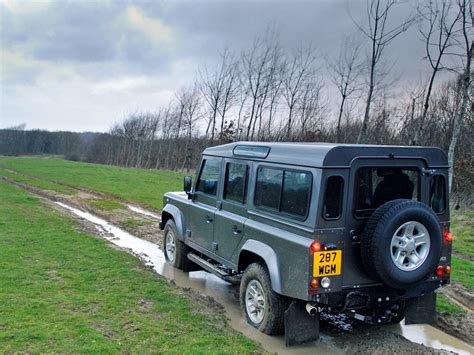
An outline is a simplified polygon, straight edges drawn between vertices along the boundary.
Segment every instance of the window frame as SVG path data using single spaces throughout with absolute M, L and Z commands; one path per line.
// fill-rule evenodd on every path
M 221 175 L 222 158 L 218 157 L 214 157 L 210 156 L 212 157 L 204 157 L 202 160 L 198 177 L 196 180 L 195 187 L 193 193 L 194 194 L 200 194 L 207 197 L 212 198 L 217 200 L 217 199 L 219 195 L 219 189 L 221 182 Z M 219 163 L 219 177 L 217 183 L 216 189 L 216 193 L 214 194 L 210 194 L 200 190 L 198 190 L 199 184 L 201 180 L 202 174 L 205 167 L 207 161 L 214 159 L 218 161 Z
M 227 203 L 232 203 L 236 204 L 240 206 L 244 205 L 247 203 L 248 195 L 248 185 L 250 173 L 250 167 L 248 163 L 240 162 L 226 161 L 225 164 L 224 180 L 223 185 L 222 197 L 222 201 L 224 201 Z M 226 191 L 228 180 L 227 182 L 229 172 L 228 168 L 230 164 L 241 165 L 246 167 L 244 185 L 244 194 L 242 200 L 242 201 L 235 200 L 226 198 Z
M 303 222 L 307 220 L 308 218 L 311 205 L 311 201 L 313 189 L 314 177 L 312 172 L 308 170 L 299 169 L 268 165 L 258 165 L 256 168 L 255 177 L 255 181 L 253 197 L 253 204 L 257 210 L 260 210 L 272 214 Z M 300 173 L 304 173 L 309 174 L 311 180 L 309 185 L 308 198 L 305 211 L 306 211 L 305 215 L 301 215 L 289 213 L 281 210 L 283 192 L 285 181 L 285 171 Z M 280 194 L 279 205 L 278 209 L 271 208 L 263 205 L 256 204 L 257 187 L 259 171 L 262 168 L 277 170 L 282 171 L 282 183 L 280 189 Z
M 321 217 L 326 221 L 336 221 L 341 219 L 344 213 L 343 214 L 344 208 L 344 198 L 345 182 L 344 176 L 343 176 L 339 174 L 331 174 L 326 177 L 325 181 L 323 198 L 322 200 Z M 327 218 L 324 213 L 326 209 L 324 209 L 327 193 L 327 189 L 329 181 L 330 178 L 334 178 L 337 177 L 341 179 L 342 181 L 342 188 L 340 198 L 340 206 L 339 213 L 338 217 L 332 218 Z

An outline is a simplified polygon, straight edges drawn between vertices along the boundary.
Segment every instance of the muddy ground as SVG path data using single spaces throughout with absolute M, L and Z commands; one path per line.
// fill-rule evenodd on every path
M 319 346 L 323 344 L 326 350 L 355 354 L 377 353 L 384 354 L 413 354 L 440 353 L 440 351 L 408 340 L 400 334 L 400 329 L 395 326 L 382 327 L 370 326 L 344 316 L 339 317 L 327 316 L 321 322 L 321 338 Z M 3 177 L 4 180 L 27 190 L 43 198 L 45 202 L 65 214 L 65 210 L 50 202 L 62 202 L 68 205 L 91 213 L 125 230 L 131 234 L 162 247 L 162 233 L 159 229 L 159 211 L 143 210 L 154 216 L 147 215 L 131 210 L 125 202 L 119 202 L 122 208 L 106 209 L 97 208 L 92 201 L 103 199 L 113 199 L 109 196 L 84 189 L 76 189 L 77 193 L 73 195 L 67 195 L 49 190 L 44 190 Z M 436 326 L 445 332 L 474 345 L 474 308 L 473 295 L 460 285 L 455 284 L 442 289 L 445 295 L 464 307 L 467 312 L 457 315 L 439 315 Z M 184 293 L 196 300 L 196 304 L 202 310 L 207 310 L 211 312 L 225 312 L 226 308 L 213 298 L 191 287 L 177 287 Z M 266 350 L 273 351 L 288 350 L 277 346 L 266 346 L 267 336 L 256 338 Z M 81 227 L 94 234 L 100 234 L 97 228 L 91 223 L 81 219 Z M 230 287 L 230 298 L 238 305 L 238 287 Z M 229 323 L 240 332 L 242 322 L 234 319 Z M 244 334 L 248 336 L 256 332 L 244 327 Z M 303 348 L 303 352 L 309 351 L 314 352 L 317 348 Z M 230 318 L 238 318 L 235 314 Z M 170 283 L 176 284 L 171 278 Z

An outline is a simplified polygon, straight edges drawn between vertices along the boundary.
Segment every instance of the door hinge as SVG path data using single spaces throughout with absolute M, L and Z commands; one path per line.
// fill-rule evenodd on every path
M 213 242 L 212 245 L 212 247 L 214 251 L 218 251 L 218 243 L 217 242 Z

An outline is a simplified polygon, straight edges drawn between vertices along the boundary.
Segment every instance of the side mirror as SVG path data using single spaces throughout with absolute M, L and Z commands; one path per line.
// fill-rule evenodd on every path
M 188 196 L 189 199 L 191 197 L 192 183 L 192 177 L 190 176 L 185 176 L 184 179 L 184 190 Z

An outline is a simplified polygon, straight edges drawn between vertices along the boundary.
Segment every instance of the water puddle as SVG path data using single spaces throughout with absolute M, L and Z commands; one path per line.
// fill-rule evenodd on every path
M 136 206 L 131 205 L 127 205 L 127 206 L 131 211 L 144 215 L 160 220 L 161 220 L 161 217 L 146 210 Z
M 438 329 L 429 325 L 422 324 L 412 325 L 405 325 L 404 321 L 398 325 L 394 325 L 395 330 L 397 331 L 406 338 L 411 341 L 417 343 L 437 349 L 443 349 L 465 355 L 474 354 L 474 347 L 473 347 L 462 341 L 449 335 Z
M 77 209 L 60 202 L 54 202 L 58 205 L 72 212 L 76 215 L 93 223 L 105 238 L 112 243 L 125 249 L 138 257 L 147 265 L 152 267 L 155 272 L 175 281 L 178 286 L 192 289 L 199 294 L 210 296 L 223 305 L 231 326 L 249 338 L 263 345 L 266 351 L 272 352 L 294 354 L 305 354 L 310 352 L 314 354 L 342 353 L 341 349 L 336 348 L 332 337 L 321 333 L 321 339 L 316 343 L 298 347 L 286 348 L 282 336 L 268 336 L 257 331 L 253 327 L 249 326 L 241 315 L 239 303 L 239 291 L 238 286 L 233 286 L 213 275 L 203 271 L 184 273 L 167 264 L 163 253 L 157 245 L 136 237 L 121 229 L 112 225 L 106 221 L 91 214 Z M 474 353 L 474 348 L 463 342 L 435 328 L 425 325 L 405 325 L 401 324 L 392 326 L 394 331 L 399 333 L 411 341 L 438 349 L 444 349 L 463 354 L 469 354 Z M 127 206 L 132 210 L 132 206 Z

